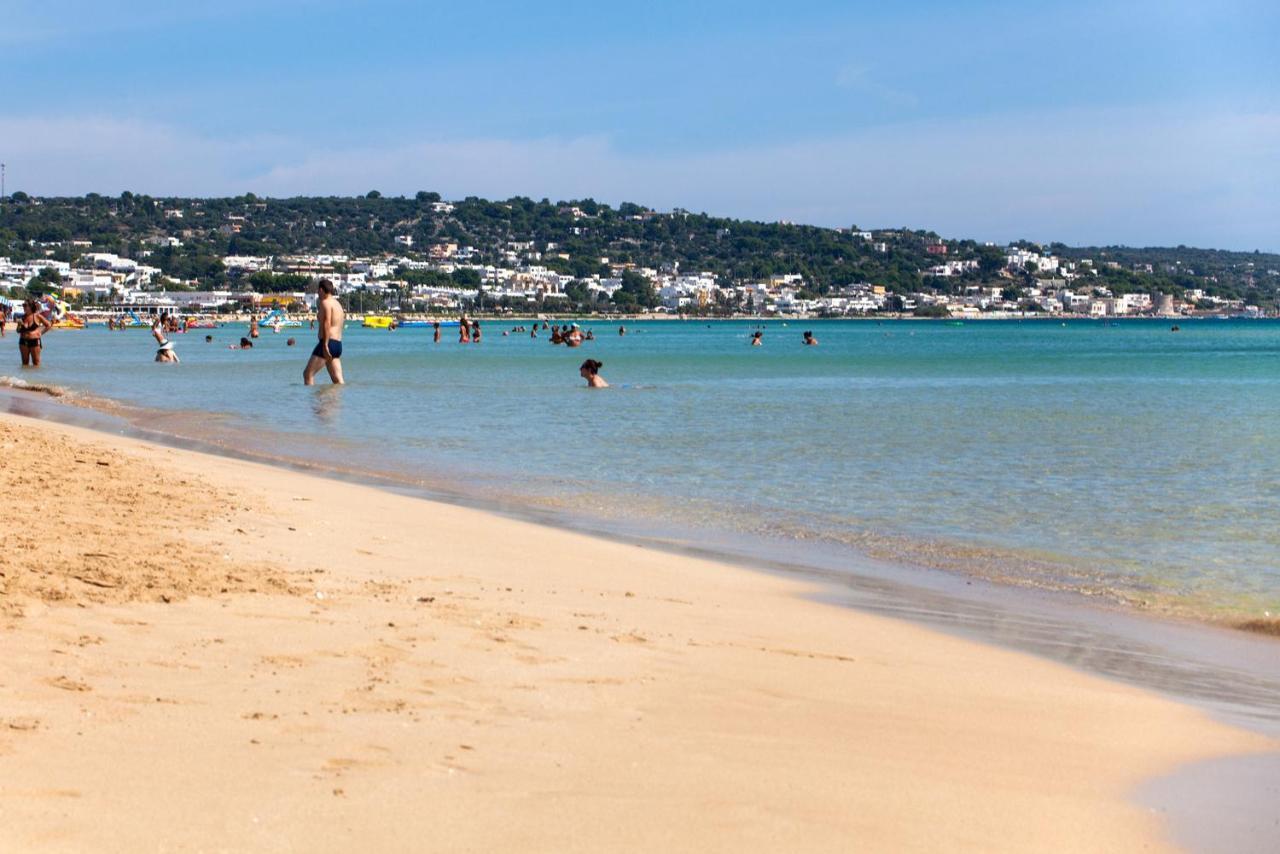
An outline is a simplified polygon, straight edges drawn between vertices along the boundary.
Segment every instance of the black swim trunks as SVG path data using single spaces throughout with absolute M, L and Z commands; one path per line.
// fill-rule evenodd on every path
M 328 342 L 328 348 L 329 356 L 335 359 L 341 358 L 342 352 L 342 341 L 331 339 Z M 318 342 L 316 346 L 313 350 L 312 356 L 318 358 L 324 359 L 325 357 L 321 348 L 322 344 Z
M 42 348 L 42 341 L 40 337 L 31 338 L 19 337 L 19 346 L 20 348 L 24 346 L 30 349 Z

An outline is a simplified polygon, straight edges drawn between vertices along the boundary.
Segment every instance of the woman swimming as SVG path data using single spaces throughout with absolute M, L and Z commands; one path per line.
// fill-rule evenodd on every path
M 592 359 L 586 359 L 580 367 L 580 376 L 585 379 L 588 387 L 593 388 L 608 388 L 609 384 L 598 373 L 603 366 L 602 362 Z
M 38 303 L 33 299 L 27 299 L 23 301 L 24 315 L 17 323 L 17 330 L 19 337 L 19 349 L 23 366 L 39 367 L 41 363 L 42 339 L 43 334 L 53 327 L 52 321 L 40 313 Z

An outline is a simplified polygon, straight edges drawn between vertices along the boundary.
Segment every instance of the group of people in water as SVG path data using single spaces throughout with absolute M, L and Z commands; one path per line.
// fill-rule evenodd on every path
M 332 282 L 322 278 L 318 284 L 318 302 L 311 328 L 318 328 L 317 342 L 303 370 L 304 385 L 313 385 L 316 376 L 324 369 L 333 384 L 344 384 L 341 360 L 343 349 L 342 336 L 346 318 Z M 43 348 L 43 336 L 54 327 L 54 322 L 34 298 L 23 302 L 23 314 L 16 323 L 23 366 L 39 367 Z M 584 330 L 576 323 L 552 325 L 544 321 L 527 326 L 519 325 L 502 333 L 503 337 L 528 331 L 531 338 L 538 338 L 539 329 L 549 333 L 550 344 L 576 348 L 596 337 L 592 330 Z M 163 313 L 156 317 L 150 329 L 157 346 L 154 361 L 158 363 L 179 363 L 180 359 L 169 335 L 186 332 L 191 328 L 188 320 L 180 320 L 175 314 Z M 608 384 L 600 374 L 603 362 L 588 358 L 580 366 L 579 372 L 589 388 L 608 388 Z M 482 339 L 481 323 L 464 315 L 459 320 L 459 343 L 480 343 Z M 256 316 L 250 320 L 249 336 L 240 338 L 238 344 L 228 345 L 230 349 L 249 350 L 260 333 Z M 0 304 L 0 336 L 4 335 L 10 311 L 8 305 Z M 751 335 L 750 346 L 763 346 L 763 330 L 757 329 Z M 804 331 L 802 340 L 805 346 L 816 346 L 818 342 L 812 331 Z M 108 319 L 108 329 L 125 329 L 128 322 Z M 441 324 L 437 321 L 433 326 L 433 341 L 441 341 Z M 620 325 L 617 335 L 626 336 L 627 328 Z M 213 335 L 205 335 L 205 343 L 213 343 Z M 286 344 L 293 346 L 296 339 L 290 338 Z
M 819 343 L 812 331 L 804 331 L 802 334 L 802 343 L 806 346 L 815 346 Z M 750 343 L 751 346 L 763 346 L 763 331 L 758 329 L 751 334 Z

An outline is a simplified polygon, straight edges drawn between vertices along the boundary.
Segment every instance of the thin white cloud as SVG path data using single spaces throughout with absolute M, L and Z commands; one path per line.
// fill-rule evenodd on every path
M 131 190 L 156 194 L 357 194 L 376 188 L 387 195 L 433 189 L 447 196 L 594 198 L 770 220 L 781 219 L 830 225 L 904 225 L 934 229 L 946 235 L 1002 240 L 1023 236 L 1080 243 L 1185 244 L 1280 250 L 1280 200 L 1266 190 L 1280 184 L 1280 114 L 1242 115 L 1061 111 L 1006 119 L 905 124 L 827 138 L 698 154 L 652 156 L 621 151 L 606 137 L 379 141 L 358 148 L 324 149 L 308 141 L 261 137 L 217 140 L 161 126 L 136 125 L 109 119 L 0 119 L 12 188 L 46 195 Z
M 164 125 L 100 117 L 71 118 L 67 117 L 0 117 L 0 137 L 5 143 L 0 158 L 7 162 L 9 191 L 21 190 L 38 195 L 77 195 L 89 192 L 116 193 L 126 189 L 156 194 L 171 193 L 221 195 L 231 191 L 245 177 L 298 151 L 289 141 L 269 136 L 246 136 L 225 141 L 209 138 Z
M 848 90 L 872 97 L 892 106 L 906 108 L 916 108 L 920 100 L 911 92 L 888 85 L 875 77 L 866 67 L 854 64 L 842 66 L 836 73 L 834 82 L 837 88 Z

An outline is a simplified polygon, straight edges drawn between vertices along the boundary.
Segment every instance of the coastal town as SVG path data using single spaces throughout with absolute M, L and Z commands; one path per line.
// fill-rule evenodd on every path
M 607 217 L 626 226 L 649 228 L 656 221 L 680 222 L 687 212 L 661 213 L 625 204 L 621 210 L 566 204 L 553 209 L 566 237 L 564 241 L 519 235 L 502 240 L 467 240 L 468 229 L 455 220 L 458 205 L 431 194 L 418 200 L 424 216 L 394 223 L 387 250 L 356 253 L 341 250 L 263 253 L 241 251 L 267 242 L 249 239 L 269 205 L 257 199 L 226 207 L 209 223 L 212 213 L 202 201 L 149 202 L 159 226 L 123 242 L 54 231 L 0 248 L 0 298 L 52 292 L 89 317 L 137 313 L 229 314 L 275 309 L 293 313 L 314 307 L 314 279 L 331 278 L 349 311 L 433 315 L 456 313 L 723 316 L 1010 318 L 1046 316 L 1106 318 L 1132 316 L 1268 316 L 1275 308 L 1246 298 L 1275 291 L 1280 282 L 1280 264 L 1242 262 L 1238 275 L 1253 292 L 1223 296 L 1212 287 L 1219 278 L 1181 264 L 1123 263 L 1101 249 L 1097 257 L 1057 254 L 1051 248 L 1023 242 L 1002 246 L 945 240 L 927 233 L 898 230 L 831 229 L 823 236 L 854 258 L 871 258 L 865 280 L 823 282 L 800 261 L 789 271 L 744 276 L 741 270 L 696 269 L 685 261 L 603 249 L 585 239 Z M 323 236 L 334 223 L 314 218 L 302 225 L 323 243 L 344 244 Z M 26 197 L 5 206 L 9 214 L 39 212 L 40 201 Z M 732 226 L 717 225 L 714 240 L 732 240 Z M 386 243 L 387 229 L 375 220 L 369 227 Z M 772 227 L 785 236 L 801 228 L 782 223 Z M 606 244 L 616 248 L 641 241 L 622 237 Z M 199 252 L 199 270 L 180 266 Z M 107 212 L 116 216 L 127 200 L 123 199 Z M 1166 281 L 1181 281 L 1183 286 L 1162 290 Z

